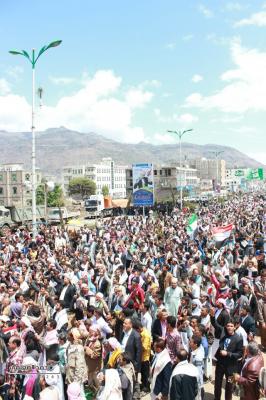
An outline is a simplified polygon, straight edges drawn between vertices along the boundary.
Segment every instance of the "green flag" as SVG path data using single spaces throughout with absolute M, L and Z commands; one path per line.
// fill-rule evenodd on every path
M 191 214 L 193 215 L 189 218 L 188 222 L 187 231 L 189 234 L 194 232 L 197 228 L 197 223 L 198 219 L 196 214 Z

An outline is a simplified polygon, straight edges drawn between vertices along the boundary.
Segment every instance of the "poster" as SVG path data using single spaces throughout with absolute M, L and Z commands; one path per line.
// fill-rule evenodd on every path
M 133 178 L 133 202 L 134 206 L 152 206 L 154 203 L 154 190 L 153 169 L 153 165 L 149 163 L 143 163 L 139 164 L 132 164 Z

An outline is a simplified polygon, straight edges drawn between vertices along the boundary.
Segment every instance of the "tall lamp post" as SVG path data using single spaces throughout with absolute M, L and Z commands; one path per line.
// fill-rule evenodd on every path
M 32 161 L 32 228 L 33 238 L 35 238 L 37 233 L 36 210 L 36 154 L 35 131 L 35 67 L 38 60 L 41 55 L 49 49 L 56 47 L 60 45 L 62 41 L 58 40 L 52 42 L 48 45 L 43 46 L 38 53 L 37 57 L 34 49 L 33 48 L 31 57 L 28 52 L 24 50 L 20 51 L 9 51 L 10 54 L 15 55 L 19 55 L 23 56 L 28 59 L 31 65 L 32 69 L 32 124 L 31 128 L 32 136 L 32 157 L 31 155 Z
M 219 154 L 220 156 L 223 152 L 224 154 L 224 151 L 212 151 L 211 153 L 215 156 L 216 162 L 216 188 L 218 189 L 219 172 L 219 167 L 218 160 Z
M 180 172 L 179 170 L 180 182 L 180 208 L 182 211 L 183 203 L 183 190 L 181 174 L 182 162 L 181 164 L 182 146 L 181 147 L 182 138 L 185 133 L 191 132 L 194 129 L 188 129 L 181 131 L 169 130 L 166 132 L 172 133 L 178 136 L 179 140 L 179 164 Z

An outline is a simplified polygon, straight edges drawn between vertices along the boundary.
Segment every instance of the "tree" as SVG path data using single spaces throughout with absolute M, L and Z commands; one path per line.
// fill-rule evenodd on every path
M 47 191 L 47 206 L 50 207 L 60 207 L 64 206 L 64 202 L 63 193 L 61 186 L 59 184 L 55 184 L 54 189 L 51 191 Z M 36 194 L 36 204 L 39 205 L 44 205 L 45 201 L 45 196 L 44 192 L 45 188 L 45 182 L 37 187 Z
M 42 184 L 38 186 L 36 190 L 36 204 L 39 205 L 44 205 L 45 200 L 44 191 L 44 185 Z
M 105 198 L 106 197 L 109 195 L 109 189 L 108 185 L 103 185 L 102 190 L 102 194 Z
M 96 185 L 94 181 L 86 177 L 76 177 L 78 178 L 73 178 L 69 183 L 69 194 L 71 195 L 76 194 L 80 194 L 82 198 L 92 195 L 96 193 Z
M 60 207 L 64 206 L 64 202 L 63 193 L 62 187 L 58 184 L 55 184 L 54 190 L 50 191 L 48 191 L 47 196 L 47 203 L 48 207 Z

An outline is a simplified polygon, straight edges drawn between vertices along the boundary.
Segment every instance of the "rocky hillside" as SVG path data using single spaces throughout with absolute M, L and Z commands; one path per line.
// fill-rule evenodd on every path
M 96 133 L 82 133 L 69 130 L 66 128 L 63 127 L 59 128 L 53 128 L 36 134 L 36 165 L 44 171 L 48 173 L 59 175 L 63 165 L 80 164 L 88 162 L 98 162 L 104 157 L 112 157 L 116 163 L 120 163 L 129 165 L 136 162 L 145 162 L 162 163 L 178 161 L 178 145 L 153 145 L 148 143 L 130 144 L 120 143 L 106 138 Z M 255 167 L 262 166 L 262 164 L 233 148 L 228 146 L 220 146 L 211 144 L 201 145 L 193 144 L 184 142 L 182 146 L 183 154 L 186 159 L 192 159 L 198 157 L 204 157 L 209 158 L 213 157 L 210 152 L 215 151 L 224 151 L 222 156 L 230 167 Z M 17 163 L 21 162 L 29 166 L 31 154 L 31 133 L 27 132 L 13 133 L 4 131 L 0 131 L 0 142 L 1 154 L 0 163 Z

